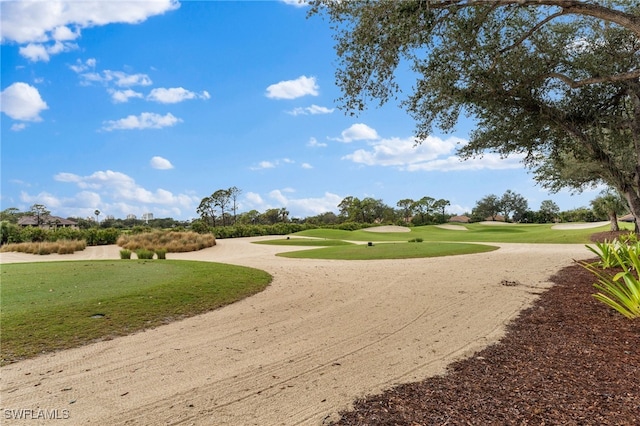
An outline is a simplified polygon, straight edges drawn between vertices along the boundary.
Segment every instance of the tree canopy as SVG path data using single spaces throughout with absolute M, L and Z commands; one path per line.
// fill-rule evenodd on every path
M 459 153 L 464 158 L 480 156 L 487 152 L 521 156 L 541 184 L 553 190 L 568 187 L 578 191 L 589 185 L 604 183 L 622 193 L 637 220 L 640 212 L 640 3 L 623 0 L 580 1 L 576 0 L 415 0 L 344 1 L 314 0 L 310 14 L 327 14 L 335 32 L 338 67 L 335 78 L 342 91 L 341 107 L 353 113 L 364 110 L 371 99 L 383 103 L 402 95 L 402 87 L 396 75 L 400 68 L 410 67 L 416 80 L 400 103 L 415 120 L 417 141 L 423 140 L 436 128 L 446 132 L 453 131 L 462 113 L 477 119 L 477 127 Z

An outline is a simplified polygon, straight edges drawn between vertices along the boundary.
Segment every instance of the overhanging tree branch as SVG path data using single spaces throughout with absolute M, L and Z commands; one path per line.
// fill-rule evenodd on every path
M 588 78 L 576 81 L 560 73 L 549 73 L 541 77 L 544 78 L 555 78 L 560 80 L 565 83 L 570 87 L 574 89 L 593 84 L 618 82 L 627 80 L 631 80 L 640 78 L 640 70 L 635 70 L 626 73 L 597 77 Z
M 474 7 L 482 5 L 492 5 L 505 6 L 509 5 L 528 6 L 552 6 L 562 8 L 564 14 L 569 14 L 589 16 L 615 23 L 630 30 L 640 37 L 640 17 L 622 12 L 602 5 L 597 2 L 588 2 L 576 0 L 425 0 L 428 6 L 435 9 L 444 9 L 454 7 Z

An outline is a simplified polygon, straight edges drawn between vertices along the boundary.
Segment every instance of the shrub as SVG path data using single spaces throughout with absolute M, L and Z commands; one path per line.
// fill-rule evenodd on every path
M 420 243 L 423 242 L 423 238 L 413 238 L 415 239 L 411 239 L 407 242 L 413 243 L 414 242 Z
M 37 254 L 42 255 L 47 255 L 58 252 L 61 246 L 57 243 L 39 243 L 37 246 Z
M 63 254 L 73 254 L 75 251 L 73 245 L 64 243 L 58 245 L 57 253 L 62 255 Z
M 194 251 L 213 246 L 216 244 L 214 234 L 199 234 L 195 232 L 154 231 L 146 233 L 122 235 L 118 238 L 117 243 L 121 247 L 132 250 L 146 249 L 153 251 L 163 248 L 167 252 L 183 252 Z
M 85 249 L 87 244 L 85 240 L 73 240 L 75 241 L 71 241 L 70 244 L 73 244 L 75 252 L 76 251 L 81 251 Z
M 589 249 L 600 256 L 601 261 L 592 263 L 580 262 L 580 264 L 595 275 L 598 280 L 593 286 L 600 291 L 593 295 L 596 299 L 617 311 L 629 319 L 640 318 L 640 281 L 639 277 L 640 269 L 640 255 L 637 242 L 631 246 L 614 240 L 614 242 L 598 245 L 599 250 Z M 613 267 L 622 268 L 622 272 L 613 275 L 603 271 Z
M 20 229 L 16 224 L 11 223 L 7 221 L 0 221 L 0 245 L 10 243 L 16 243 L 21 242 Z
M 120 259 L 131 259 L 132 251 L 127 249 L 123 249 L 119 251 L 120 255 Z
M 166 259 L 166 257 L 167 249 L 163 248 L 159 249 L 156 249 L 155 252 L 157 259 Z
M 55 253 L 62 254 L 71 254 L 76 251 L 80 251 L 86 249 L 86 243 L 82 240 L 73 240 L 71 241 L 65 240 L 53 242 L 31 243 L 26 242 L 22 243 L 14 243 L 6 244 L 1 247 L 0 251 L 7 252 L 11 251 L 16 252 L 44 255 Z
M 153 259 L 154 253 L 152 250 L 144 249 L 140 249 L 136 250 L 136 255 L 138 259 Z
M 20 234 L 20 240 L 24 242 L 42 242 L 46 240 L 47 234 L 47 230 L 37 227 L 32 226 L 28 226 L 21 229 Z

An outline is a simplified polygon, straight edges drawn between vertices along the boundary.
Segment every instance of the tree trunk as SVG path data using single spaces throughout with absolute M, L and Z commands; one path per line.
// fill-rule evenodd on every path
M 626 198 L 629 206 L 629 207 L 634 218 L 634 231 L 636 234 L 640 234 L 639 224 L 640 212 L 640 197 L 634 191 L 628 191 L 624 194 Z
M 615 232 L 619 231 L 619 228 L 617 215 L 615 211 L 610 211 L 608 215 L 611 223 L 610 226 L 610 230 Z

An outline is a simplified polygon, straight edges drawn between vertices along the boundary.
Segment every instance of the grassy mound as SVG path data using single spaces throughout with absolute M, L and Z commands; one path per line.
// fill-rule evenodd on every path
M 365 244 L 351 245 L 346 245 L 283 253 L 278 254 L 278 256 L 293 258 L 357 260 L 399 259 L 433 257 L 478 253 L 492 251 L 498 249 L 498 247 L 488 245 L 455 243 L 381 243 L 369 245 Z
M 263 290 L 273 279 L 267 272 L 251 268 L 207 262 L 181 261 L 110 261 L 57 262 L 6 264 L 2 266 L 2 285 L 1 290 L 2 354 L 1 363 L 5 364 L 46 352 L 80 346 L 92 341 L 129 334 L 143 329 L 155 327 L 175 320 L 200 314 L 234 302 Z

